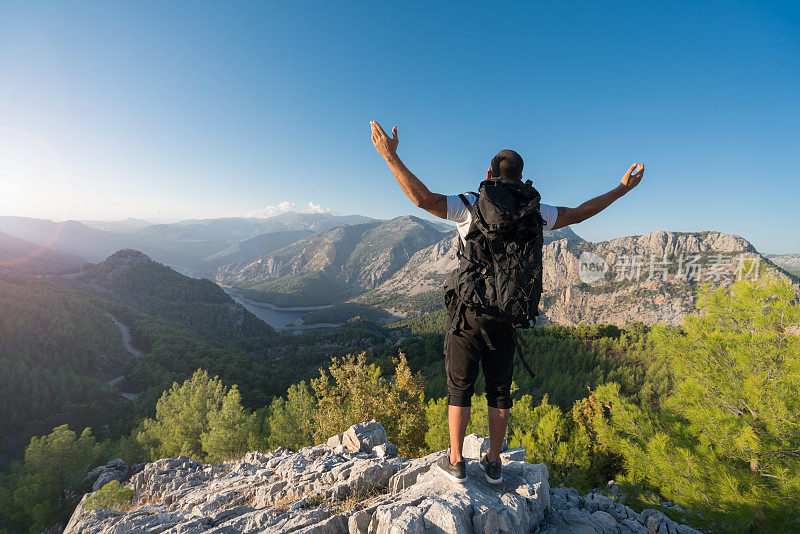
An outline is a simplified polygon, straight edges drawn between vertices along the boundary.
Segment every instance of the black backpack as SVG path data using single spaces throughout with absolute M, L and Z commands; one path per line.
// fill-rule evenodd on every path
M 445 284 L 445 301 L 448 311 L 448 332 L 460 329 L 464 309 L 468 308 L 477 315 L 507 321 L 515 328 L 534 326 L 537 315 L 542 289 L 542 276 L 543 220 L 540 214 L 540 195 L 528 179 L 525 183 L 518 179 L 501 177 L 484 180 L 480 185 L 476 205 L 472 206 L 463 195 L 459 195 L 472 216 L 465 242 L 459 239 L 458 252 L 458 266 L 449 276 Z M 518 341 L 523 339 L 517 334 Z

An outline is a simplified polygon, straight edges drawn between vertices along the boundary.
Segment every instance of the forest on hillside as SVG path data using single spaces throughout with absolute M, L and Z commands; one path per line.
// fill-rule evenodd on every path
M 446 396 L 441 333 L 429 333 L 423 318 L 399 328 L 346 328 L 293 335 L 255 336 L 213 346 L 185 327 L 79 291 L 34 279 L 6 277 L 0 285 L 0 298 L 17 313 L 3 315 L 2 332 L 20 332 L 15 342 L 2 346 L 0 364 L 13 373 L 12 362 L 22 362 L 42 377 L 39 389 L 29 382 L 26 391 L 3 389 L 3 405 L 29 411 L 13 420 L 15 443 L 4 443 L 7 464 L 0 478 L 0 527 L 10 532 L 38 529 L 66 519 L 83 491 L 82 474 L 91 467 L 120 456 L 129 463 L 185 454 L 215 464 L 254 449 L 298 448 L 321 441 L 357 422 L 376 417 L 407 458 L 421 455 L 447 447 Z M 573 327 L 545 326 L 525 331 L 534 378 L 516 362 L 509 443 L 526 447 L 529 461 L 547 463 L 553 485 L 573 486 L 583 493 L 615 480 L 629 506 L 655 508 L 707 531 L 734 532 L 751 529 L 784 533 L 798 517 L 798 459 L 792 452 L 800 448 L 800 429 L 795 422 L 800 378 L 800 310 L 796 288 L 784 281 L 739 282 L 727 289 L 700 289 L 697 315 L 690 316 L 682 328 L 598 325 Z M 88 373 L 98 352 L 121 352 L 120 342 L 107 314 L 112 314 L 130 327 L 134 343 L 145 355 L 128 363 L 129 387 L 140 393 L 135 403 L 124 401 Z M 487 433 L 482 378 L 477 386 L 469 432 Z M 48 419 L 50 399 L 63 399 L 65 411 Z M 89 384 L 81 389 L 54 378 L 72 372 L 74 383 Z M 40 401 L 15 405 L 12 396 L 26 394 Z M 109 498 L 125 500 L 124 488 L 107 488 Z M 28 439 L 23 456 L 19 444 Z
M 231 298 L 215 283 L 208 279 L 187 277 L 164 265 L 153 261 L 137 251 L 122 249 L 103 262 L 85 266 L 80 275 L 71 281 L 70 285 L 105 299 L 191 330 L 209 342 L 220 345 L 245 337 L 274 335 L 272 328 L 234 304 Z
M 174 382 L 184 380 L 201 367 L 240 387 L 246 405 L 253 408 L 263 405 L 293 383 L 313 375 L 332 355 L 361 350 L 386 341 L 372 331 L 350 328 L 325 331 L 310 331 L 299 335 L 279 334 L 257 319 L 259 327 L 248 330 L 257 335 L 232 337 L 233 327 L 216 305 L 198 305 L 205 297 L 189 291 L 178 294 L 161 293 L 166 302 L 154 298 L 126 299 L 121 291 L 112 296 L 141 309 L 41 278 L 6 274 L 0 276 L 0 337 L 0 409 L 5 431 L 0 442 L 0 459 L 5 466 L 19 455 L 32 436 L 44 434 L 63 422 L 74 428 L 90 427 L 105 437 L 118 437 L 128 431 L 136 418 L 153 411 L 158 396 Z M 115 319 L 129 328 L 132 346 L 144 353 L 140 358 L 131 357 L 123 346 Z M 119 390 L 104 383 L 118 376 L 126 376 L 120 387 L 137 395 L 134 402 L 120 397 Z M 172 321 L 168 319 L 187 307 L 195 309 L 190 321 Z M 141 308 L 159 315 L 142 313 Z
M 238 289 L 242 295 L 258 302 L 263 302 L 282 307 L 309 306 L 320 306 L 332 304 L 340 301 L 349 296 L 350 291 L 340 283 L 322 271 L 309 271 L 284 276 L 279 278 L 246 285 Z

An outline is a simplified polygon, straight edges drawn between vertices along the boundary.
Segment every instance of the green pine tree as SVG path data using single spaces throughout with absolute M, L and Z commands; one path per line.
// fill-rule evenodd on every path
M 229 391 L 218 377 L 209 377 L 206 371 L 198 369 L 193 376 L 182 384 L 173 383 L 172 388 L 164 393 L 157 402 L 155 419 L 147 419 L 142 422 L 136 436 L 138 442 L 148 452 L 151 459 L 186 455 L 201 461 L 216 461 L 234 456 L 246 451 L 252 426 L 252 416 L 241 407 L 240 395 L 235 385 Z
M 213 409 L 208 415 L 209 429 L 201 435 L 201 445 L 206 455 L 206 461 L 214 463 L 241 457 L 253 443 L 251 436 L 251 431 L 253 427 L 254 416 L 245 410 L 241 404 L 241 396 L 235 384 L 227 393 L 218 409 Z
M 292 385 L 288 390 L 286 398 L 280 397 L 274 399 L 270 406 L 268 422 L 269 432 L 269 442 L 272 447 L 282 446 L 296 451 L 303 447 L 313 444 L 314 436 L 314 414 L 316 406 L 316 401 L 304 380 L 298 384 Z
M 596 395 L 610 412 L 610 417 L 597 427 L 604 440 L 624 455 L 628 469 L 627 479 L 641 485 L 652 485 L 669 499 L 701 514 L 709 529 L 732 531 L 755 529 L 783 533 L 796 529 L 800 514 L 800 317 L 797 288 L 785 280 L 737 281 L 728 289 L 702 288 L 697 299 L 698 314 L 687 317 L 683 330 L 658 330 L 656 344 L 668 362 L 675 381 L 672 392 L 662 403 L 660 411 L 646 403 L 642 407 L 623 396 L 615 383 L 598 388 Z
M 32 438 L 25 451 L 23 463 L 16 469 L 19 475 L 13 495 L 14 502 L 31 523 L 30 532 L 37 532 L 56 523 L 66 521 L 80 496 L 78 489 L 87 471 L 99 463 L 103 453 L 103 447 L 96 442 L 88 427 L 78 436 L 66 424 L 55 428 L 51 434 L 45 436 Z
M 586 435 L 574 424 L 570 415 L 563 413 L 560 408 L 549 403 L 547 394 L 538 406 L 534 407 L 533 400 L 529 395 L 525 395 L 515 404 L 509 430 L 512 436 L 510 447 L 525 447 L 527 452 L 526 460 L 531 463 L 546 463 L 550 472 L 551 485 L 581 486 L 585 490 L 585 480 L 589 465 L 588 442 Z

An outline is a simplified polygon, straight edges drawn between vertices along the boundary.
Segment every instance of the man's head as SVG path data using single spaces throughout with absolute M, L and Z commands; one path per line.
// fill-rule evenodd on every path
M 499 152 L 492 158 L 491 165 L 489 170 L 491 177 L 496 178 L 501 176 L 518 179 L 522 179 L 523 160 L 517 152 L 509 149 L 504 149 Z

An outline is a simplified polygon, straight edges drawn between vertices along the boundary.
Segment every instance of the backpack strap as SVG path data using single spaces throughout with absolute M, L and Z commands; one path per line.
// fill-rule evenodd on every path
M 460 194 L 458 195 L 462 202 L 465 206 L 470 214 L 471 218 L 475 218 L 475 207 L 469 202 L 464 194 Z M 467 194 L 471 194 L 477 198 L 479 196 L 475 193 L 471 192 L 467 192 Z
M 446 334 L 454 334 L 463 328 L 465 320 L 464 316 L 466 309 L 466 305 L 461 299 L 458 289 L 458 281 L 455 295 L 456 303 L 452 315 L 449 319 L 446 328 Z M 475 206 L 468 201 L 465 194 L 471 194 L 477 199 L 480 194 L 470 191 L 466 193 L 458 195 L 464 205 L 470 214 L 472 220 L 475 221 L 476 211 Z M 464 253 L 464 245 L 463 240 L 459 237 L 457 241 L 457 256 L 460 258 L 465 258 Z M 485 332 L 483 332 L 484 337 L 490 346 L 492 345 Z M 447 335 L 445 337 L 445 345 L 447 341 Z M 494 350 L 493 345 L 490 350 Z
M 513 333 L 515 340 L 515 351 L 521 363 L 532 379 L 535 379 L 535 374 L 525 358 L 521 346 L 525 346 L 525 351 L 530 354 L 532 351 L 527 343 L 520 333 L 518 328 L 513 328 Z M 490 351 L 497 350 L 492 343 L 488 334 L 482 327 L 480 331 L 487 346 Z
M 491 341 L 491 340 L 486 330 L 482 328 L 481 329 L 480 331 L 486 344 L 488 349 L 491 351 L 497 350 Z
M 519 332 L 519 328 L 514 328 L 514 334 L 516 342 L 516 351 L 519 358 L 524 367 L 532 379 L 535 378 L 535 374 L 525 359 L 523 355 L 523 351 L 520 345 L 524 345 L 525 349 L 528 353 L 532 352 L 529 346 L 525 340 Z
M 446 326 L 445 345 L 445 352 L 446 354 L 447 342 L 447 334 L 454 334 L 462 330 L 465 322 L 465 318 L 464 315 L 466 310 L 466 306 L 457 295 L 456 298 L 457 302 L 453 311 L 452 315 L 448 317 L 448 321 Z

